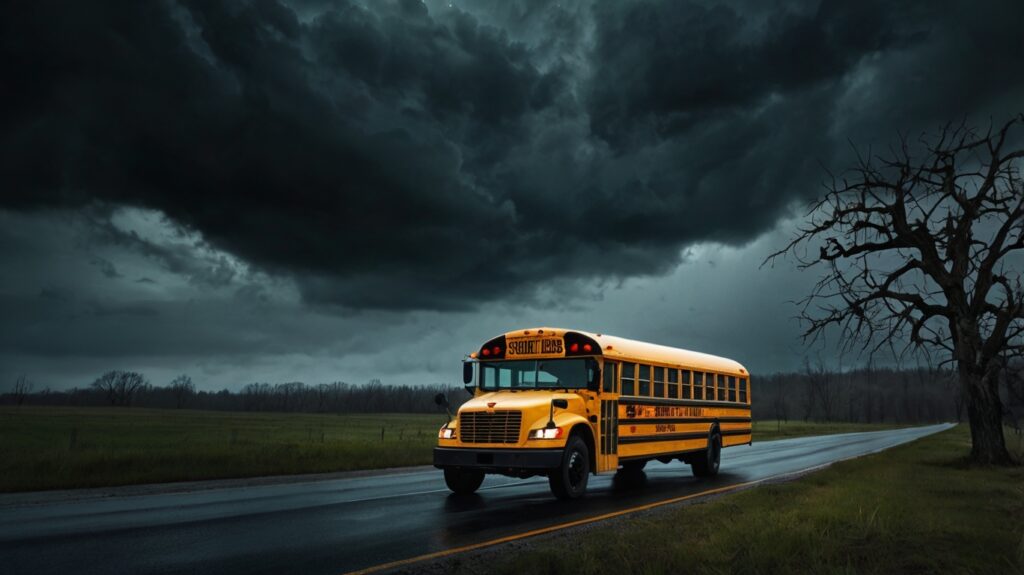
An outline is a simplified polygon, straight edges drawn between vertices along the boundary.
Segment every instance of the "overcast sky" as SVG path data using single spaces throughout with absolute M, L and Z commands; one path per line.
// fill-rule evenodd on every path
M 814 279 L 785 264 L 760 269 L 762 258 L 788 240 L 806 202 L 821 192 L 826 169 L 840 172 L 852 164 L 852 145 L 884 150 L 899 133 L 918 134 L 964 118 L 985 127 L 1024 109 L 1024 2 L 745 2 L 655 1 L 561 2 L 524 0 L 220 2 L 132 2 L 109 8 L 92 2 L 25 2 L 3 8 L 0 67 L 6 95 L 0 117 L 0 389 L 24 372 L 40 387 L 83 386 L 109 368 L 142 370 L 156 385 L 188 372 L 202 389 L 236 388 L 251 381 L 430 383 L 460 381 L 460 359 L 488 338 L 511 329 L 541 325 L 568 326 L 731 356 L 757 374 L 798 368 L 807 354 L 837 365 L 835 350 L 803 347 L 793 305 Z

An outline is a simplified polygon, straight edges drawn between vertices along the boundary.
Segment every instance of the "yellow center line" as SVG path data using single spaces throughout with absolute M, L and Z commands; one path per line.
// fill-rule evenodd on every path
M 781 478 L 804 474 L 828 467 L 837 463 L 876 453 L 894 446 L 887 446 L 872 451 L 841 458 L 802 469 L 785 472 L 759 479 L 707 490 L 701 492 L 650 503 L 591 517 L 537 529 L 482 542 L 443 550 L 406 559 L 398 560 L 347 573 L 343 575 L 361 575 L 378 572 L 398 567 L 488 547 L 604 520 L 680 502 L 700 497 L 733 491 Z
M 582 519 L 555 525 L 481 542 L 434 552 L 406 559 L 398 560 L 347 573 L 344 575 L 362 575 L 377 572 L 402 566 L 483 548 L 577 526 L 583 525 L 662 506 L 680 502 L 699 497 L 736 490 L 783 476 L 813 470 L 821 466 L 817 466 L 803 470 L 781 474 L 747 482 L 725 486 L 696 493 L 655 502 Z

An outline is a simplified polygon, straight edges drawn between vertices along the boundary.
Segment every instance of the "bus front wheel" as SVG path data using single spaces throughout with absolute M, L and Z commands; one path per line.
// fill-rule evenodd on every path
M 446 484 L 450 490 L 456 494 L 463 495 L 473 494 L 480 486 L 484 479 L 484 473 L 479 471 L 465 470 L 450 468 L 444 469 L 444 477 Z
M 717 475 L 720 465 L 721 443 L 721 436 L 717 428 L 709 438 L 708 446 L 705 452 L 695 454 L 691 462 L 691 468 L 694 476 L 701 477 L 711 477 Z
M 579 498 L 585 493 L 589 477 L 589 450 L 584 440 L 577 435 L 573 435 L 567 443 L 563 456 L 562 463 L 558 468 L 552 469 L 549 475 L 549 484 L 552 492 L 558 499 L 572 499 Z

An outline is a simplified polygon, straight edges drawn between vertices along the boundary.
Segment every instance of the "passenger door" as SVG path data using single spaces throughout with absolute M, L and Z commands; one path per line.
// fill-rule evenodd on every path
M 602 382 L 599 397 L 599 409 L 597 430 L 597 472 L 615 472 L 618 467 L 618 407 L 619 385 L 619 363 L 605 360 L 602 371 Z

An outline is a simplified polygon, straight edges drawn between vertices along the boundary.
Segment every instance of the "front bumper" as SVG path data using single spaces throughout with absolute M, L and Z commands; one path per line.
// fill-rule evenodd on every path
M 561 465 L 563 454 L 563 448 L 533 449 L 491 449 L 435 447 L 433 453 L 434 466 L 438 468 L 469 468 L 481 470 L 502 472 L 512 470 L 543 469 L 552 469 Z

